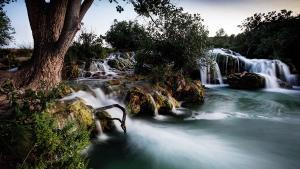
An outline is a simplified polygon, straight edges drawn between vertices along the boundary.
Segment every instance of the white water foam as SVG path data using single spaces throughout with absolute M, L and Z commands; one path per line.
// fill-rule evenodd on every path
M 217 78 L 218 79 L 222 78 L 220 69 L 218 64 L 224 64 L 222 63 L 218 63 L 218 57 L 226 57 L 225 68 L 226 76 L 228 71 L 228 59 L 231 58 L 234 60 L 234 72 L 241 72 L 241 65 L 244 65 L 244 70 L 250 72 L 259 74 L 264 77 L 265 77 L 266 81 L 266 88 L 279 88 L 278 79 L 293 85 L 297 84 L 297 80 L 298 76 L 294 74 L 291 74 L 289 67 L 286 64 L 279 60 L 259 59 L 249 59 L 237 53 L 227 49 L 216 48 L 208 52 L 208 56 L 212 57 L 213 59 L 217 61 L 218 65 L 213 73 L 218 75 L 213 77 L 213 79 Z M 200 69 L 201 75 L 201 79 L 204 83 L 209 84 L 214 84 L 209 80 L 212 73 L 208 72 L 207 69 Z

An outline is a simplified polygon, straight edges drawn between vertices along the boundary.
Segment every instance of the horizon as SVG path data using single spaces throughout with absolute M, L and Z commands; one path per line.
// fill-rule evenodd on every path
M 209 32 L 209 36 L 214 36 L 216 31 L 223 27 L 227 35 L 242 33 L 238 27 L 244 19 L 251 16 L 255 13 L 263 13 L 271 11 L 278 11 L 285 9 L 293 11 L 294 15 L 300 13 L 300 0 L 288 0 L 284 1 L 276 0 L 212 0 L 185 0 L 187 1 L 179 0 L 174 0 L 173 3 L 177 6 L 183 7 L 184 11 L 190 13 L 199 13 L 204 20 L 203 24 L 206 26 Z M 118 13 L 115 8 L 115 3 L 111 4 L 107 1 L 96 1 L 83 20 L 83 25 L 81 30 L 85 30 L 89 32 L 93 32 L 99 35 L 104 35 L 109 29 L 115 18 L 119 21 L 127 20 L 137 20 L 140 22 L 145 22 L 146 18 L 142 16 L 138 16 L 134 11 L 132 6 L 129 4 L 121 3 L 125 10 L 121 13 Z M 14 40 L 5 48 L 10 48 L 33 47 L 33 41 L 25 4 L 24 1 L 17 1 L 17 2 L 9 4 L 4 8 L 11 21 L 11 25 L 15 29 Z M 99 16 L 99 18 L 94 16 Z

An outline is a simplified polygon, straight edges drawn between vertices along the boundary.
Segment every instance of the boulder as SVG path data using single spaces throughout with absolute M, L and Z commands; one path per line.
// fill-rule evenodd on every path
M 155 101 L 159 114 L 163 114 L 164 115 L 168 114 L 172 114 L 173 107 L 174 109 L 175 107 L 175 103 L 176 105 L 178 103 L 175 99 L 171 99 L 170 100 L 171 96 L 165 96 L 160 93 L 156 91 L 153 97 Z M 174 100 L 175 100 L 175 102 L 174 104 Z
M 133 88 L 127 92 L 127 94 L 125 98 L 125 102 L 130 115 L 142 115 L 153 116 L 157 113 L 157 109 L 156 104 L 153 98 L 149 93 L 145 92 L 142 88 L 136 87 Z
M 189 82 L 180 90 L 178 91 L 176 91 L 175 96 L 176 99 L 183 101 L 183 106 L 190 105 L 195 105 L 202 104 L 204 101 L 204 96 L 205 94 L 204 89 L 201 84 L 200 81 L 196 80 L 195 81 Z
M 84 74 L 84 77 L 87 78 L 92 76 L 92 73 L 90 71 L 86 71 Z
M 102 111 L 96 114 L 98 115 L 97 117 L 100 121 L 101 127 L 103 132 L 111 132 L 116 130 L 116 126 L 115 126 L 113 121 L 108 119 L 108 118 L 112 118 L 110 114 L 106 111 Z
M 70 86 L 65 84 L 61 84 L 58 88 L 58 94 L 60 98 L 62 98 L 66 96 L 71 94 L 72 93 L 76 91 Z
M 159 114 L 163 114 L 164 115 L 168 114 L 172 114 L 173 109 L 175 108 L 179 108 L 180 106 L 179 102 L 165 89 L 159 86 L 156 86 L 155 89 L 153 96 L 154 100 L 155 100 L 156 104 Z
M 111 80 L 107 82 L 108 84 L 114 86 L 115 85 L 119 85 L 123 82 L 120 81 L 122 80 L 115 79 Z
M 251 90 L 256 89 L 260 89 L 265 87 L 265 78 L 259 74 L 253 73 L 243 72 L 245 73 L 238 73 L 230 74 L 227 78 L 228 83 L 231 88 L 238 89 L 246 89 Z
M 293 88 L 292 85 L 286 82 L 279 79 L 277 81 L 279 85 L 281 88 L 292 89 Z
M 176 100 L 183 101 L 183 106 L 185 105 L 202 104 L 204 101 L 204 96 L 205 94 L 204 89 L 200 81 L 198 80 L 187 80 L 182 76 L 169 76 L 165 82 L 165 85 L 167 85 L 167 87 L 172 95 Z
M 112 68 L 114 68 L 118 70 L 124 71 L 129 69 L 133 69 L 134 67 L 134 60 L 133 62 L 132 58 L 124 57 L 115 57 L 115 58 L 108 60 L 107 64 Z M 126 56 L 125 54 L 124 56 Z
M 57 125 L 57 128 L 61 129 L 65 127 L 67 123 L 75 120 L 75 121 L 84 126 L 88 128 L 92 126 L 94 122 L 93 121 L 93 116 L 91 107 L 87 106 L 84 102 L 84 101 L 79 99 L 70 103 L 60 101 L 55 103 L 45 110 L 50 114 L 50 116 L 54 118 Z
M 97 72 L 91 76 L 93 77 L 91 78 L 96 79 L 107 79 L 108 77 L 102 74 L 104 73 L 100 72 Z

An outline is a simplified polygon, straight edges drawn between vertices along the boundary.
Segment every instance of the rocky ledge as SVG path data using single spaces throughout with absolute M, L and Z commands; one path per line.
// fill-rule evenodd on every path
M 196 80 L 192 81 L 187 80 L 181 76 L 171 76 L 167 77 L 165 81 L 148 86 L 144 85 L 135 86 L 128 91 L 125 98 L 125 102 L 127 109 L 131 115 L 139 115 L 154 116 L 158 114 L 169 115 L 173 114 L 173 109 L 180 107 L 180 102 L 182 102 L 182 106 L 187 106 L 197 104 L 202 104 L 204 101 L 204 89 L 200 82 Z
M 228 83 L 231 88 L 238 89 L 246 89 L 251 90 L 256 89 L 260 89 L 265 87 L 265 78 L 259 74 L 253 73 L 243 72 L 245 73 L 238 73 L 230 74 L 227 78 Z

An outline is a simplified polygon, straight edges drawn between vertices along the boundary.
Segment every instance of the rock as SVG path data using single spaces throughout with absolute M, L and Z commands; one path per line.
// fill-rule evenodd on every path
M 111 68 L 113 68 L 123 71 L 130 69 L 133 69 L 134 67 L 134 62 L 132 58 L 127 56 L 125 53 L 123 58 L 123 53 L 122 55 L 121 57 L 116 57 L 112 59 L 109 59 L 107 63 Z
M 111 80 L 107 82 L 109 85 L 120 85 L 121 84 L 121 80 L 115 79 Z
M 62 102 L 57 102 L 49 107 L 49 108 L 45 110 L 54 118 L 57 124 L 57 128 L 61 129 L 65 127 L 67 123 L 74 120 L 84 126 L 88 128 L 92 126 L 94 122 L 93 119 L 92 109 L 88 106 L 85 104 L 83 100 L 77 100 L 75 101 L 70 103 Z
M 200 81 L 196 80 L 195 81 L 189 82 L 180 90 L 175 93 L 175 98 L 183 101 L 183 106 L 191 105 L 195 105 L 202 104 L 204 101 L 204 96 L 205 94 L 204 89 L 201 84 Z
M 155 101 L 159 114 L 168 115 L 166 114 L 171 114 L 173 109 L 175 106 L 175 105 L 172 101 L 168 96 L 165 96 L 158 92 L 155 92 L 154 96 L 153 97 Z
M 97 72 L 91 76 L 93 77 L 91 78 L 96 79 L 107 79 L 108 77 L 104 75 L 103 76 L 101 72 Z
M 227 79 L 228 83 L 231 88 L 240 89 L 248 89 L 250 90 L 264 88 L 265 86 L 265 78 L 262 76 L 255 73 L 251 73 L 245 72 L 243 73 L 235 73 L 228 76 Z
M 75 92 L 73 88 L 72 87 L 68 85 L 63 84 L 59 86 L 58 89 L 59 89 L 58 94 L 60 98 L 62 98 L 74 92 Z
M 172 96 L 167 90 L 162 88 L 163 87 L 157 86 L 155 88 L 155 93 L 154 91 L 153 97 L 156 103 L 156 104 L 159 114 L 167 115 L 168 114 L 172 114 L 172 110 L 175 108 L 179 108 L 180 106 L 179 102 L 173 97 Z
M 128 110 L 131 115 L 141 115 L 154 116 L 157 112 L 156 104 L 152 96 L 148 93 L 147 93 L 142 89 L 138 87 L 134 87 L 134 88 L 128 91 L 126 97 L 125 96 L 125 101 Z
M 84 73 L 84 77 L 87 78 L 92 76 L 92 73 L 88 71 Z
M 292 85 L 286 82 L 279 79 L 277 81 L 279 85 L 281 88 L 292 89 L 293 88 Z
M 182 76 L 174 76 L 176 75 L 168 77 L 167 78 L 166 82 L 165 80 L 165 85 L 167 85 L 167 87 L 172 95 L 176 100 L 183 101 L 184 103 L 183 105 L 202 104 L 204 101 L 204 96 L 205 94 L 204 89 L 199 80 L 188 81 Z
M 108 119 L 108 118 L 112 118 L 110 114 L 106 111 L 101 111 L 100 113 L 99 111 L 97 118 L 101 120 L 100 121 L 101 127 L 103 132 L 111 132 L 116 130 L 116 126 L 115 126 L 113 121 Z

